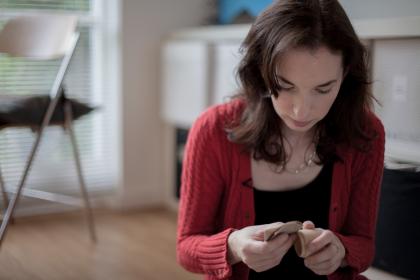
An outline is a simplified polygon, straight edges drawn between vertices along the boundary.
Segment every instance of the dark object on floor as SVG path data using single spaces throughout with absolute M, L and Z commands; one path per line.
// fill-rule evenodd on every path
M 376 238 L 376 255 L 373 265 L 379 268 L 394 274 L 411 279 L 420 279 L 420 271 L 418 268 L 418 254 L 420 250 L 420 172 L 413 172 L 385 169 L 382 186 Z

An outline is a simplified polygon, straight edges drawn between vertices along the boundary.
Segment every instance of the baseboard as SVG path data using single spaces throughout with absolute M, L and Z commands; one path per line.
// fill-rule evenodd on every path
M 14 217 L 23 217 L 41 215 L 58 213 L 74 211 L 82 208 L 80 208 L 59 203 L 56 203 L 37 199 L 25 197 L 21 197 L 16 206 L 14 214 Z M 107 190 L 97 191 L 93 193 L 90 193 L 90 204 L 93 209 L 99 209 L 108 208 L 115 196 L 114 192 Z M 75 197 L 80 197 L 80 194 L 74 194 Z

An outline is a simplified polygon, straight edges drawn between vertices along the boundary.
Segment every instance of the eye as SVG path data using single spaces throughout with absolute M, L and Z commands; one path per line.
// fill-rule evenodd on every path
M 281 87 L 281 91 L 285 91 L 290 92 L 294 90 L 294 87 Z
M 330 89 L 324 89 L 326 90 L 319 89 L 315 90 L 319 93 L 322 94 L 327 94 L 331 91 L 331 87 Z

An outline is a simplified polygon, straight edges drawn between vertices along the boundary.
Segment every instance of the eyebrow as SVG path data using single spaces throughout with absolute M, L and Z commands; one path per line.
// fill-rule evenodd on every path
M 331 80 L 316 86 L 317 87 L 323 87 L 328 86 L 336 82 L 338 80 L 334 79 L 332 80 Z M 281 81 L 294 86 L 294 84 L 288 80 L 283 77 L 279 75 L 277 76 Z

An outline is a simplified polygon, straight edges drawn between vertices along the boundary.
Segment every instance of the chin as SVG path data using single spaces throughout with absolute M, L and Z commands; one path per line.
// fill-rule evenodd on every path
M 288 128 L 293 131 L 298 132 L 307 132 L 311 131 L 314 127 L 316 122 L 310 122 L 308 125 L 304 126 L 299 126 L 295 125 L 292 121 L 288 121 L 286 122 L 285 122 Z

